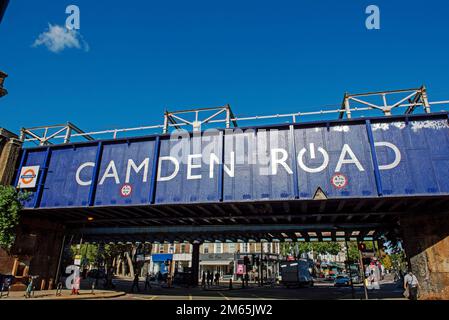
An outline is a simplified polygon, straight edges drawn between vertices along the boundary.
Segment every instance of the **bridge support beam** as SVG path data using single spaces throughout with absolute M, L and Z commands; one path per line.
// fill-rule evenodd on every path
M 413 215 L 402 217 L 400 221 L 403 234 L 404 244 L 405 250 L 411 267 L 418 279 L 421 286 L 421 299 L 449 299 L 449 213 L 430 213 L 417 216 Z
M 200 244 L 195 242 L 194 244 L 193 242 L 192 255 L 192 281 L 191 285 L 194 287 L 198 286 L 199 279 L 199 275 L 200 249 Z

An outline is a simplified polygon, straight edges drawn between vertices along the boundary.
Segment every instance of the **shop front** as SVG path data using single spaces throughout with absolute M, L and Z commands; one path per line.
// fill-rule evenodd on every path
M 200 254 L 200 279 L 202 276 L 203 272 L 210 272 L 215 275 L 216 273 L 220 273 L 220 278 L 223 279 L 232 278 L 234 271 L 234 254 L 230 253 L 222 253 L 220 254 Z
M 164 274 L 169 272 L 169 267 L 171 263 L 173 260 L 173 254 L 151 254 L 151 259 L 149 271 L 154 274 L 156 274 L 160 271 L 163 275 Z

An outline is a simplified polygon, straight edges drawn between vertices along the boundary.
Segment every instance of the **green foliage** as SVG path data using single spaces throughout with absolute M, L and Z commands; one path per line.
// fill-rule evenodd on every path
M 407 268 L 407 262 L 406 257 L 404 251 L 403 251 L 396 253 L 392 253 L 389 255 L 391 260 L 392 267 L 397 270 L 401 270 L 405 271 Z
M 392 262 L 390 256 L 387 254 L 383 256 L 381 260 L 382 265 L 386 268 L 384 269 L 390 270 L 392 267 Z
M 324 254 L 337 255 L 341 251 L 342 247 L 339 242 L 300 242 L 296 243 L 281 243 L 281 251 L 284 256 L 289 255 L 294 255 L 295 253 L 299 256 L 304 253 L 313 252 L 317 254 Z
M 357 242 L 350 241 L 352 242 L 348 242 L 348 253 L 349 261 L 353 262 L 357 262 L 359 258 L 359 253 L 358 249 Z
M 78 250 L 77 245 L 72 245 L 71 248 L 72 254 L 72 258 L 74 258 L 74 256 L 78 254 L 83 256 L 82 257 L 86 260 L 82 260 L 88 265 L 94 265 L 98 258 L 98 245 L 94 244 L 82 244 Z
M 25 193 L 17 191 L 14 187 L 10 186 L 0 186 L 0 247 L 8 251 L 9 251 L 15 240 L 16 228 L 19 222 L 20 218 L 20 212 L 22 208 L 21 201 L 26 200 L 30 195 L 29 193 Z

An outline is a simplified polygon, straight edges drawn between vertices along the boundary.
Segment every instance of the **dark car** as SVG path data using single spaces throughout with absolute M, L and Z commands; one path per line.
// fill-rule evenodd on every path
M 351 284 L 351 278 L 350 280 L 349 276 L 343 275 L 339 275 L 335 278 L 334 282 L 334 286 L 350 286 Z

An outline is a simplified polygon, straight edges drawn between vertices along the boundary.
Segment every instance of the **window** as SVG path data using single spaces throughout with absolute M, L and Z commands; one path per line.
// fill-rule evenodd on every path
M 240 247 L 241 250 L 239 250 L 243 253 L 248 253 L 249 251 L 248 243 L 242 243 L 241 242 Z
M 186 244 L 182 243 L 180 249 L 180 250 L 182 254 L 186 253 Z
M 208 244 L 206 244 L 203 246 L 203 250 L 204 254 L 208 254 L 209 252 L 209 248 Z
M 223 243 L 215 243 L 215 253 L 223 253 Z
M 230 243 L 228 244 L 229 252 L 230 253 L 234 253 L 236 249 L 236 247 L 235 243 Z
M 262 252 L 264 253 L 268 253 L 269 251 L 269 243 L 265 242 L 263 243 L 262 244 Z

